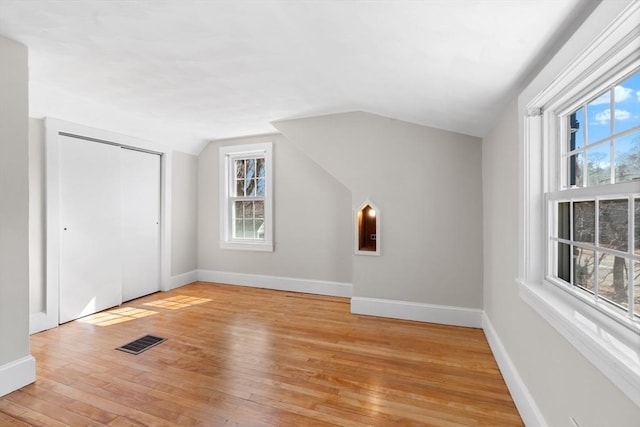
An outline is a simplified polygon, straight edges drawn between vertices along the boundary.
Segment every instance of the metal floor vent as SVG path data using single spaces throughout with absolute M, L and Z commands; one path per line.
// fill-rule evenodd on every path
M 146 335 L 120 347 L 118 347 L 115 349 L 134 354 L 138 354 L 152 347 L 161 343 L 167 339 L 151 335 Z

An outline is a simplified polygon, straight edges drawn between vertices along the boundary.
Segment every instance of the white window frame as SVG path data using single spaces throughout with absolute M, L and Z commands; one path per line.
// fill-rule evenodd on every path
M 614 256 L 619 256 L 629 261 L 628 278 L 629 286 L 632 290 L 634 284 L 633 277 L 634 262 L 640 261 L 640 257 L 633 254 L 634 200 L 640 196 L 640 182 L 628 182 L 571 188 L 568 182 L 569 175 L 567 166 L 566 149 L 568 131 L 566 118 L 588 99 L 610 87 L 631 71 L 636 74 L 640 68 L 640 57 L 634 60 L 626 61 L 614 68 L 612 73 L 603 79 L 599 79 L 602 90 L 589 89 L 578 94 L 577 99 L 572 100 L 568 105 L 557 108 L 554 103 L 547 110 L 543 118 L 557 126 L 559 131 L 548 134 L 546 143 L 549 153 L 549 177 L 545 195 L 546 218 L 548 226 L 545 280 L 552 282 L 561 287 L 566 286 L 565 282 L 557 278 L 557 260 L 556 243 L 561 242 Z M 576 242 L 571 235 L 568 240 L 556 237 L 557 206 L 558 202 L 595 202 L 595 216 L 594 243 Z M 599 203 L 611 200 L 628 200 L 628 251 L 610 249 L 599 245 Z M 630 313 L 633 309 L 632 292 L 628 293 L 628 312 L 625 316 L 604 303 L 597 295 L 598 282 L 596 278 L 596 295 L 578 294 L 585 302 L 609 315 L 631 329 L 640 331 L 640 318 Z M 583 185 L 586 185 L 587 169 L 583 164 Z M 609 177 L 613 180 L 615 167 L 612 163 Z M 597 144 L 587 144 L 584 150 L 592 147 Z M 573 262 L 569 265 L 573 273 Z M 610 138 L 615 139 L 613 132 Z M 636 133 L 638 128 L 632 128 Z M 599 265 L 595 266 L 596 273 Z
M 220 147 L 219 151 L 220 187 L 220 247 L 226 249 L 273 252 L 273 175 L 272 142 L 265 143 L 225 146 Z M 264 239 L 239 239 L 233 237 L 233 199 L 232 195 L 233 171 L 234 160 L 253 158 L 264 157 L 265 165 L 264 226 Z
M 618 315 L 593 301 L 581 291 L 551 278 L 553 252 L 549 252 L 548 237 L 553 233 L 554 221 L 549 216 L 547 207 L 550 202 L 544 195 L 557 191 L 563 169 L 559 145 L 563 128 L 562 117 L 569 112 L 581 96 L 589 93 L 596 94 L 614 81 L 638 67 L 640 63 L 640 1 L 633 1 L 617 15 L 609 18 L 610 24 L 599 33 L 592 29 L 583 30 L 581 34 L 592 34 L 587 46 L 571 58 L 565 56 L 563 64 L 551 63 L 558 73 L 551 78 L 546 68 L 538 78 L 546 82 L 542 88 L 536 80 L 521 95 L 519 105 L 525 113 L 521 123 L 523 139 L 521 144 L 520 167 L 521 186 L 520 207 L 521 228 L 519 255 L 519 276 L 517 280 L 521 298 L 532 307 L 636 404 L 640 407 L 640 322 Z M 589 198 L 603 195 L 596 186 L 576 190 L 579 195 Z M 640 191 L 640 182 L 620 184 L 623 192 L 636 193 Z

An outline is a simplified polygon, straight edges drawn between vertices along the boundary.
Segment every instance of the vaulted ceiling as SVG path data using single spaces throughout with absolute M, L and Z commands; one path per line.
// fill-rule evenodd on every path
M 160 142 L 181 151 L 197 153 L 208 140 L 273 132 L 272 121 L 305 116 L 359 110 L 475 136 L 484 136 L 518 87 L 575 19 L 594 3 L 578 0 L 343 0 L 294 1 L 290 0 L 236 1 L 176 0 L 150 1 L 141 0 L 0 0 L 0 34 L 29 46 L 30 76 L 30 113 L 32 117 L 50 116 Z

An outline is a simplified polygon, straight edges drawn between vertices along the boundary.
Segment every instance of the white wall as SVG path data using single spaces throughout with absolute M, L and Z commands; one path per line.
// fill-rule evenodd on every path
M 482 233 L 481 142 L 478 138 L 422 126 L 361 112 L 348 113 L 284 121 L 275 124 L 285 137 L 295 144 L 352 192 L 351 211 L 342 215 L 349 215 L 350 227 L 349 233 L 353 233 L 353 213 L 366 199 L 370 199 L 380 210 L 381 257 L 348 254 L 353 265 L 354 296 L 419 303 L 472 308 L 482 308 Z
M 350 192 L 279 134 L 264 136 L 211 142 L 200 155 L 198 163 L 198 269 L 205 271 L 228 272 L 330 282 L 351 283 L 351 231 Z M 274 192 L 274 252 L 258 252 L 221 249 L 219 231 L 219 146 L 273 141 Z
M 172 245 L 171 264 L 171 275 L 175 276 L 195 271 L 197 267 L 197 164 L 198 160 L 197 156 L 179 152 L 173 152 L 171 220 Z
M 35 363 L 29 353 L 29 238 L 28 137 L 28 63 L 26 47 L 0 36 L 0 130 L 0 215 L 0 343 L 0 396 L 19 388 L 35 380 Z

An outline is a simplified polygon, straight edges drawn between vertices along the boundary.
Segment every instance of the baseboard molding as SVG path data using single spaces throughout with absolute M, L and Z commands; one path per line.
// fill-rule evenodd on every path
M 35 359 L 30 355 L 29 355 L 0 366 L 0 397 L 1 397 L 34 382 L 36 378 Z
M 482 310 L 469 308 L 437 305 L 373 298 L 361 297 L 353 297 L 351 300 L 351 312 L 355 314 L 360 314 L 423 322 L 444 324 L 448 325 L 468 327 L 481 328 L 482 324 L 481 318 Z
M 548 426 L 534 399 L 529 392 L 525 383 L 519 374 L 497 333 L 485 312 L 482 316 L 482 326 L 489 345 L 497 362 L 498 366 L 518 410 L 526 426 L 548 427 Z
M 183 286 L 187 284 L 192 283 L 198 280 L 198 270 L 193 270 L 188 272 L 177 275 L 171 277 L 169 285 L 171 287 L 167 291 Z
M 272 276 L 205 270 L 198 270 L 197 275 L 197 280 L 202 281 L 235 285 L 287 291 L 324 295 L 344 297 L 351 297 L 352 293 L 352 285 L 348 283 L 293 278 Z

